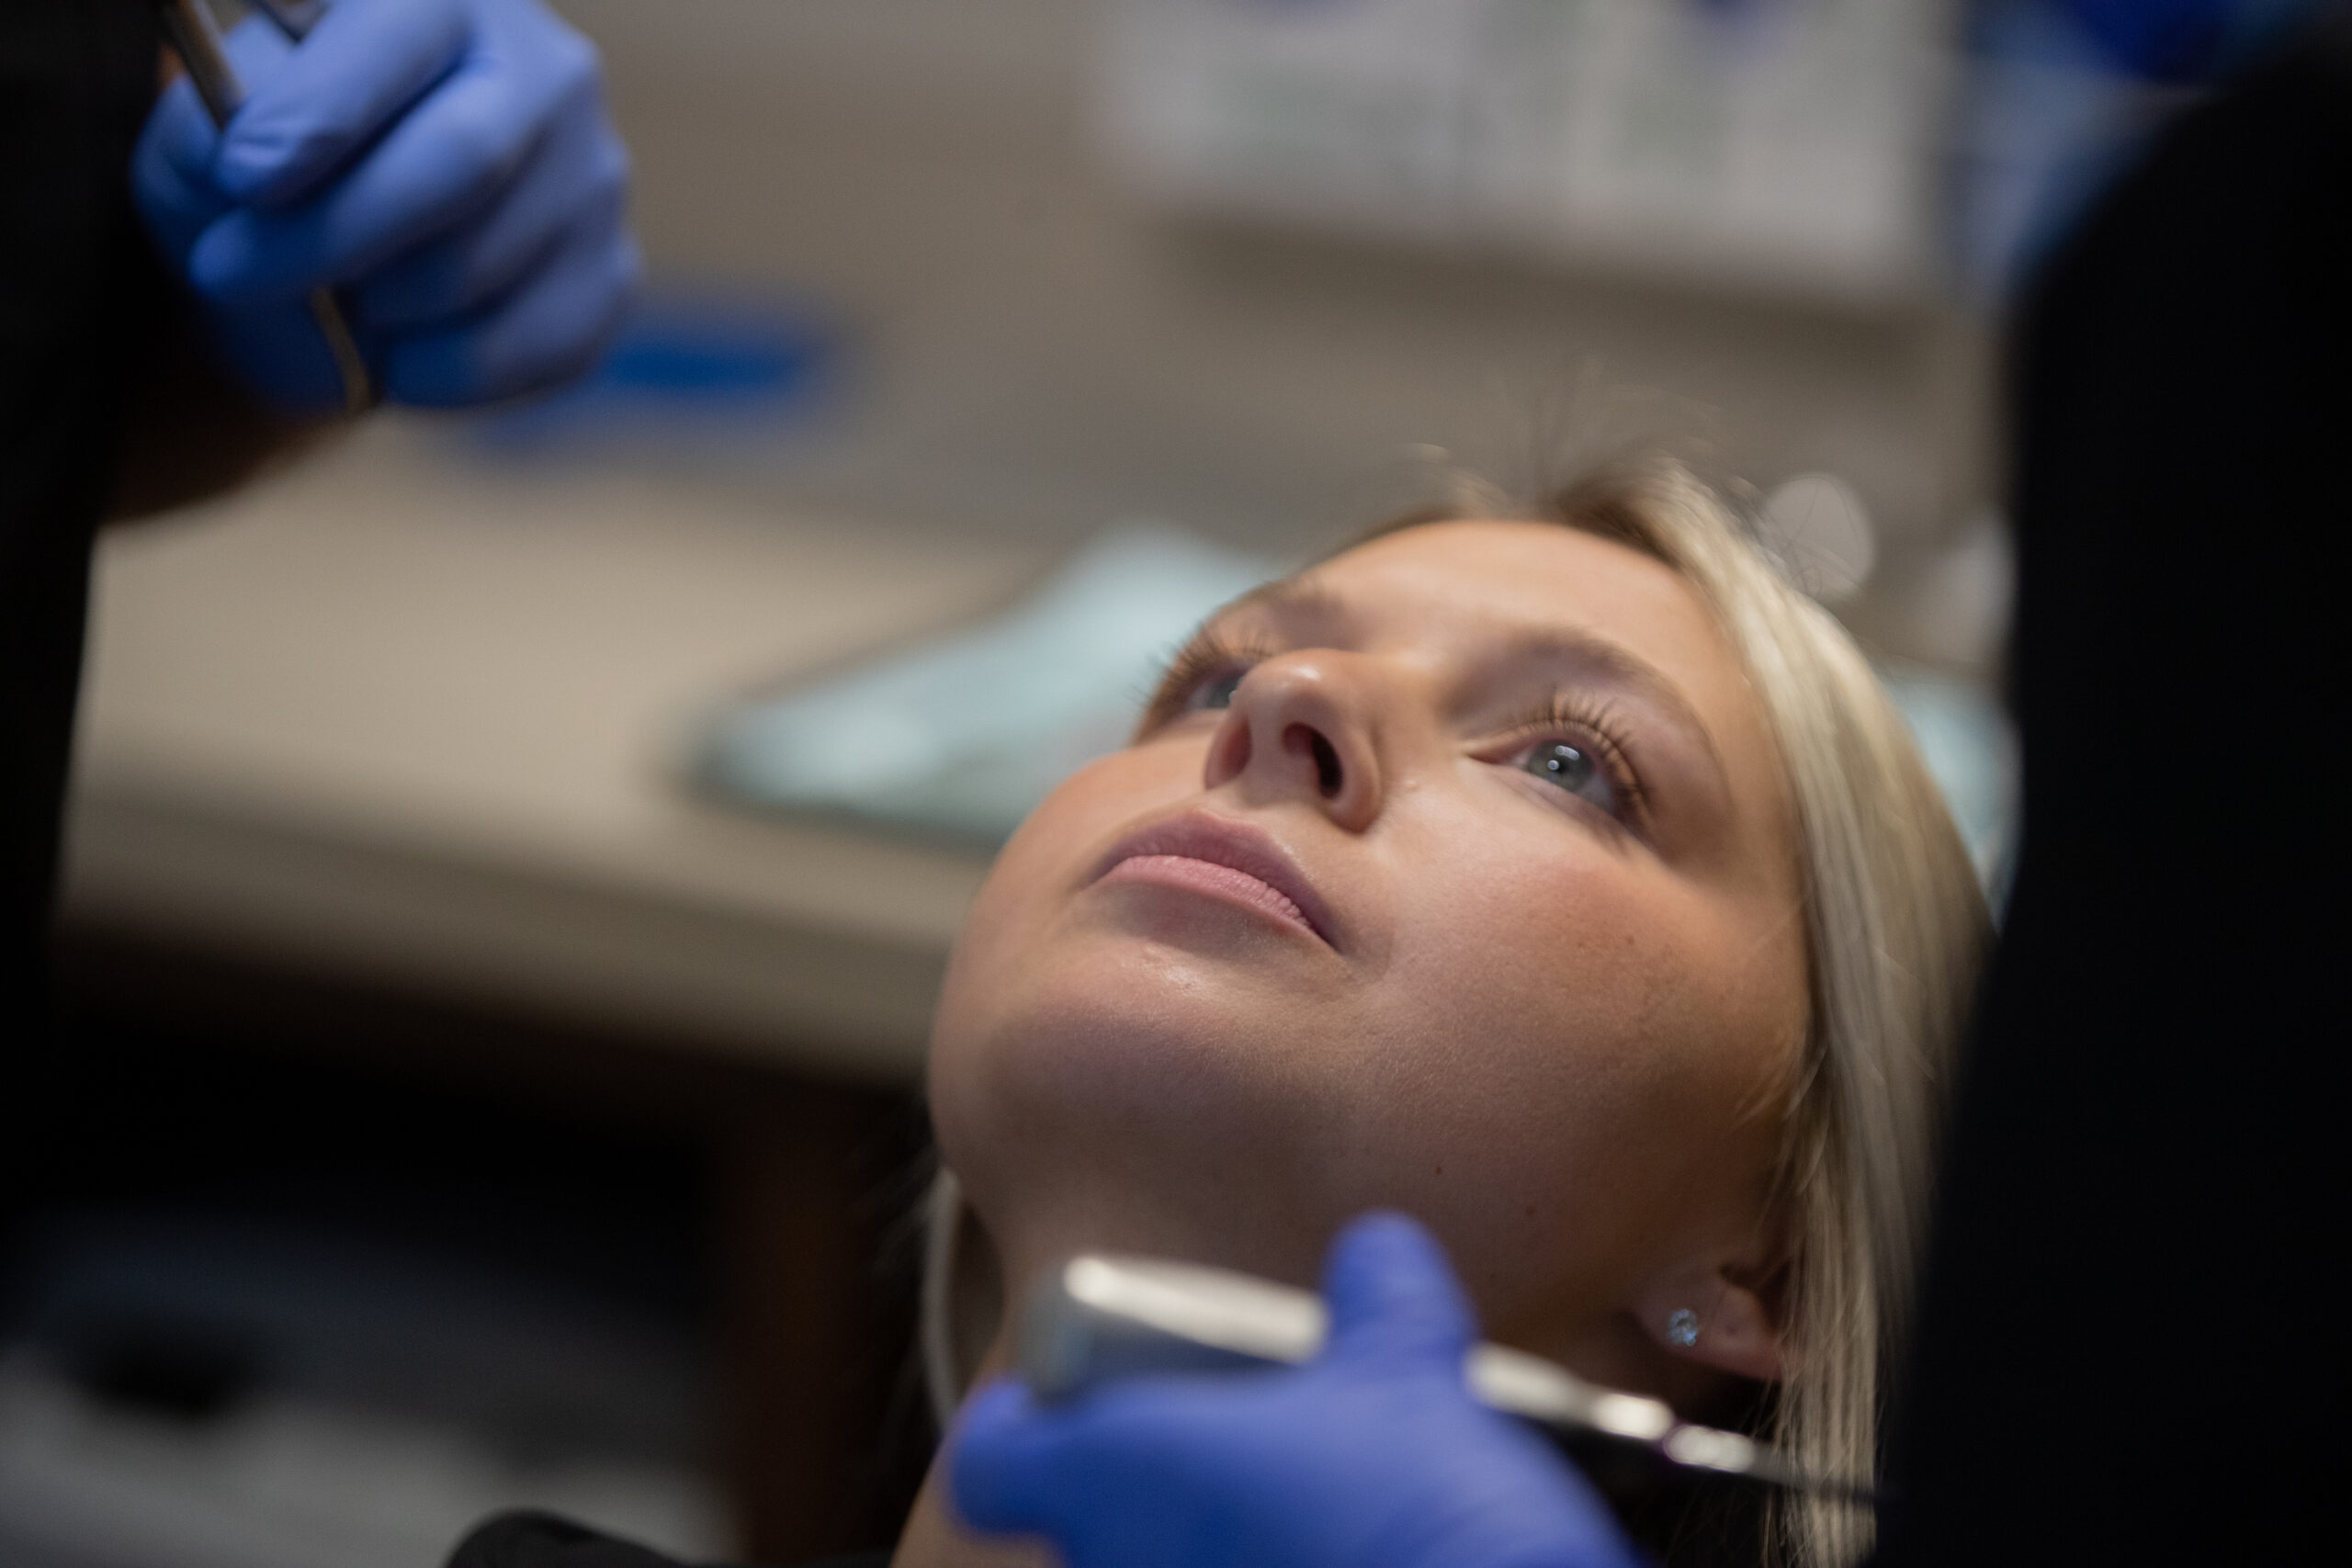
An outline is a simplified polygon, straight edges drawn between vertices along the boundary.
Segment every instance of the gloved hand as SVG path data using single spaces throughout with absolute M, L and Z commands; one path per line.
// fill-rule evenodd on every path
M 628 163 L 604 108 L 600 66 L 593 45 L 534 0 L 341 0 L 298 47 L 254 17 L 231 33 L 228 51 L 248 96 L 223 132 L 217 132 L 187 80 L 175 81 L 151 114 L 133 161 L 134 198 L 162 251 L 204 301 L 224 356 L 267 400 L 296 410 L 339 407 L 340 378 L 306 304 L 314 285 L 337 287 L 356 338 L 390 399 L 443 407 L 492 400 L 562 381 L 594 364 L 632 293 L 640 263 L 623 220 Z
M 2321 0 L 2058 0 L 2058 10 L 2071 17 L 2114 64 L 2132 75 L 2177 85 L 2209 84 L 2244 63 L 2251 56 L 2322 8 Z
M 1637 1560 L 1602 1501 L 1540 1438 L 1472 1401 L 1463 1383 L 1462 1360 L 1475 1336 L 1471 1310 L 1434 1240 L 1402 1215 L 1373 1214 L 1353 1223 L 1334 1244 L 1324 1279 L 1333 1331 L 1324 1352 L 1309 1365 L 1262 1373 L 1143 1379 L 1095 1391 L 1062 1407 L 1039 1406 L 1018 1382 L 1001 1382 L 977 1396 L 951 1438 L 951 1490 L 956 1512 L 976 1529 L 1047 1536 L 1073 1568 L 1632 1568 Z

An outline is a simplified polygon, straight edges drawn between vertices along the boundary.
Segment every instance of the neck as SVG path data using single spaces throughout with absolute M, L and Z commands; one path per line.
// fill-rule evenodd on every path
M 1050 1545 L 1034 1540 L 978 1537 L 953 1518 L 945 1501 L 945 1480 L 943 1467 L 935 1462 L 923 1484 L 892 1560 L 892 1568 L 1054 1568 L 1059 1560 Z
M 979 1536 L 956 1520 L 947 1501 L 946 1449 L 944 1442 L 928 1472 L 893 1556 L 892 1568 L 1057 1568 L 1057 1555 L 1045 1543 L 1032 1540 Z M 975 1388 L 1001 1373 L 1010 1364 L 1010 1348 L 1003 1332 L 1000 1331 L 981 1362 L 974 1381 Z

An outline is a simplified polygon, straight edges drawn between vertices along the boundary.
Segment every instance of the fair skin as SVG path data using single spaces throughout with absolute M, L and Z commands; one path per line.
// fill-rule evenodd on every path
M 1732 1377 L 1770 1380 L 1783 1370 L 1771 1283 L 1785 1256 L 1770 1195 L 1784 1100 L 1807 1010 L 1795 829 L 1781 766 L 1739 661 L 1689 588 L 1668 568 L 1623 546 L 1544 523 L 1447 522 L 1386 535 L 1227 609 L 1180 660 L 1132 745 L 1067 780 L 1007 845 L 967 920 L 934 1023 L 931 1103 L 942 1147 L 1015 1292 L 1061 1258 L 1088 1248 L 1162 1254 L 1307 1283 L 1333 1231 L 1368 1207 L 1410 1211 L 1443 1238 L 1491 1337 L 1553 1357 L 1592 1378 L 1701 1406 Z M 934 1475 L 899 1551 L 901 1564 L 970 1560 L 978 1545 L 944 1519 Z M 1676 1345 L 1665 1326 L 1679 1307 L 1701 1314 L 1698 1343 Z

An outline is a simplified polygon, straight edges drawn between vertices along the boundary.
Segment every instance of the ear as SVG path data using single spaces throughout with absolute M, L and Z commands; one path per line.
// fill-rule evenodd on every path
M 1679 1267 L 1652 1279 L 1639 1292 L 1632 1307 L 1648 1337 L 1667 1353 L 1681 1360 L 1759 1382 L 1778 1382 L 1793 1370 L 1793 1351 L 1783 1336 L 1779 1287 L 1783 1272 L 1777 1269 L 1763 1276 L 1728 1259 L 1713 1259 Z

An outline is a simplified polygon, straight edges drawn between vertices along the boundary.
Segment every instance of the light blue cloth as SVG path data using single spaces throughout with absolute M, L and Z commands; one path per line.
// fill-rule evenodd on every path
M 1979 879 L 1996 912 L 2004 902 L 2017 843 L 2020 779 L 2018 751 L 2011 722 L 1992 694 L 1981 685 L 1917 671 L 1880 670 L 1881 680 L 1904 716 L 1976 867 Z
M 721 716 L 709 735 L 701 763 L 704 779 L 721 792 L 755 804 L 798 810 L 838 811 L 908 828 L 1001 843 L 1054 785 L 1080 765 L 1122 745 L 1161 666 L 1204 617 L 1229 600 L 1282 572 L 1282 562 L 1219 547 L 1168 525 L 1127 524 L 1099 535 L 1024 603 L 997 621 L 772 700 L 743 705 Z

